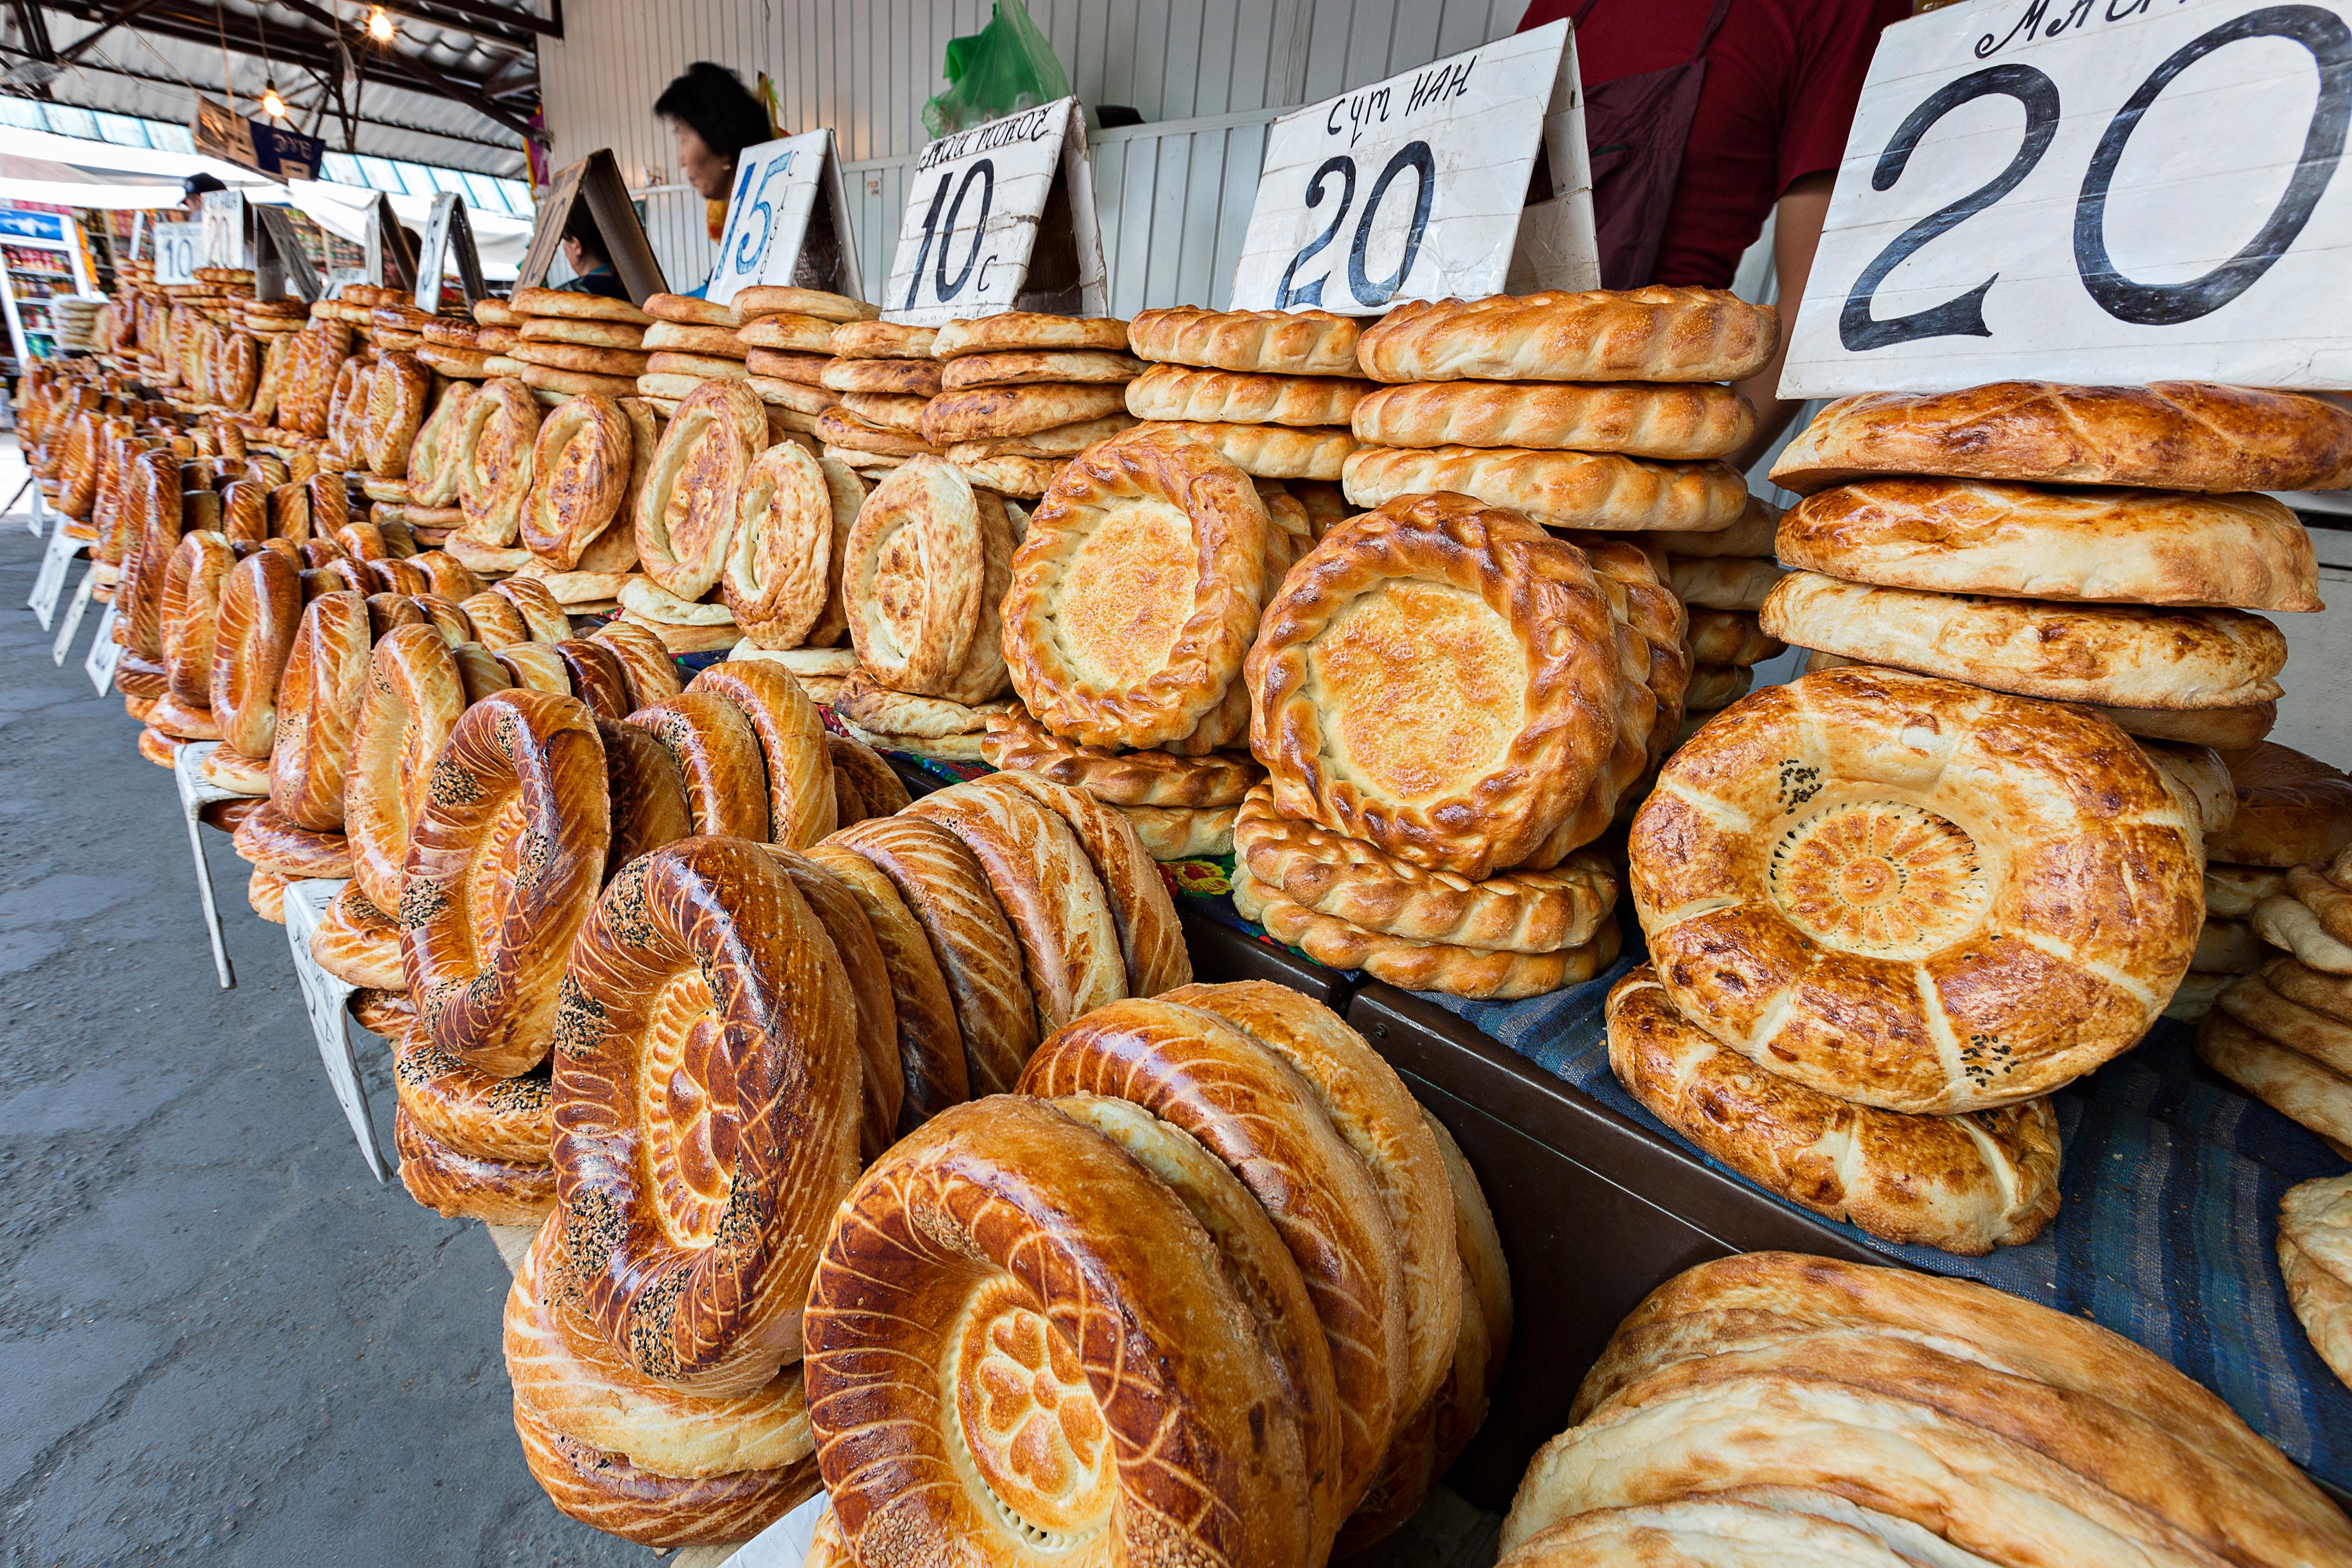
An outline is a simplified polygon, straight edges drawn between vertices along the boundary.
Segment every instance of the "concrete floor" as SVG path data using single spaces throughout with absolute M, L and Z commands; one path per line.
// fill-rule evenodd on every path
M 89 622 L 62 669 L 25 608 L 41 547 L 14 517 L 0 521 L 0 1560 L 12 1568 L 150 1564 L 650 1565 L 650 1554 L 562 1518 L 528 1476 L 512 1430 L 499 1333 L 507 1276 L 481 1228 L 443 1219 L 370 1176 L 323 1078 L 299 1001 L 282 928 L 254 916 L 243 897 L 246 865 L 207 829 L 237 988 L 217 989 L 170 776 L 138 757 L 120 698 L 97 699 L 79 666 Z M 394 1099 L 384 1053 L 362 1035 L 371 1099 L 387 1153 Z

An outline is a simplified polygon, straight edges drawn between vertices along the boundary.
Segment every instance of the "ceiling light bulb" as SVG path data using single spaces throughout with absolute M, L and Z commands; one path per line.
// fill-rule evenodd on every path
M 380 5 L 372 6 L 367 21 L 367 30 L 371 37 L 380 43 L 389 43 L 394 37 L 394 27 L 392 20 Z
M 288 107 L 273 85 L 266 89 L 261 102 L 262 110 L 271 118 L 283 119 L 288 115 Z

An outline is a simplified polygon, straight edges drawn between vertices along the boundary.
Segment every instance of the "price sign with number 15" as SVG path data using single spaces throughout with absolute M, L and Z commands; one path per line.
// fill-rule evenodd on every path
M 829 235 L 848 235 L 846 201 L 831 129 L 822 129 L 746 148 L 740 156 L 725 227 L 707 297 L 716 304 L 730 304 L 742 288 L 759 286 L 792 286 L 802 270 L 803 251 L 814 226 Z M 826 277 L 810 285 L 853 296 L 862 293 L 853 246 L 839 245 L 838 267 L 828 246 Z
M 1781 395 L 1803 399 L 1873 390 L 1925 392 L 2018 378 L 2123 383 L 2182 378 L 2310 390 L 2352 387 L 2352 319 L 2343 308 L 2352 267 L 2352 182 L 2340 173 L 2352 112 L 2352 0 L 2265 5 L 2254 0 L 1988 0 L 1899 23 L 1885 31 L 1866 82 L 1791 343 Z

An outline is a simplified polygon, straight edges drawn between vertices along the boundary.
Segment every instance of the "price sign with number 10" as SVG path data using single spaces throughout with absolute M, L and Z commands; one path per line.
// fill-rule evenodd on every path
M 2340 174 L 2352 113 L 2352 0 L 2262 5 L 2258 0 L 1990 0 L 1905 21 L 1886 29 L 1869 73 L 1794 332 L 1781 395 L 1803 399 L 1873 390 L 1925 392 L 2015 378 L 2123 383 L 2184 378 L 2309 390 L 2352 387 L 2352 319 L 2343 308 L 2352 267 L 2352 182 Z
M 792 285 L 804 272 L 803 251 L 814 231 L 837 237 L 838 267 L 832 270 L 832 246 L 828 246 L 824 279 L 803 284 L 856 297 L 862 292 L 854 245 L 850 244 L 846 199 L 832 131 L 822 129 L 747 148 L 740 156 L 727 221 L 707 298 L 728 305 L 743 287 Z

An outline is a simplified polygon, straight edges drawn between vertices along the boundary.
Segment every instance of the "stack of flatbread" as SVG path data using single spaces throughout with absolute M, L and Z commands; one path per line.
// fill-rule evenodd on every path
M 1765 596 L 1782 573 L 1773 558 L 1778 513 L 1769 504 L 1751 496 L 1741 519 L 1725 529 L 1697 532 L 1664 532 L 1646 539 L 1665 552 L 1667 580 L 1686 606 L 1693 667 L 1676 745 L 1688 738 L 1703 723 L 1751 689 L 1754 667 L 1786 652 L 1786 644 L 1762 630 L 1758 612 Z
M 545 403 L 553 404 L 571 395 L 590 392 L 614 398 L 637 395 L 636 378 L 646 373 L 645 330 L 656 319 L 627 301 L 583 292 L 536 287 L 516 289 L 510 308 L 519 319 L 514 343 L 486 364 L 491 374 L 518 377 Z
M 2315 1352 L 2347 1386 L 2352 1386 L 2352 1175 L 2302 1183 L 2288 1191 L 2282 1199 L 2277 1252 L 2291 1305 L 2305 1329 Z
M 1783 1253 L 1750 1253 L 1703 1265 L 1665 1283 L 1627 1318 L 1579 1390 L 1571 1426 L 1536 1456 L 1503 1528 L 1501 1568 L 1565 1568 L 1569 1564 L 1837 1564 L 1846 1568 L 2046 1563 L 2332 1563 L 2352 1558 L 2352 1525 L 2316 1486 L 2214 1395 L 2128 1340 L 2089 1322 L 1972 1282 Z
M 921 416 L 940 388 L 940 366 L 931 354 L 939 329 L 868 319 L 842 323 L 822 340 L 823 351 L 767 350 L 768 374 L 788 380 L 793 384 L 779 387 L 777 395 L 793 394 L 794 409 L 804 413 L 825 456 L 852 468 L 872 481 L 914 455 L 939 455 L 921 434 Z
M 1063 465 L 1084 448 L 1132 424 L 1126 409 L 1125 388 L 1144 367 L 1129 350 L 1129 325 L 1124 319 L 1011 312 L 992 317 L 951 322 L 939 330 L 930 346 L 938 377 L 936 392 L 918 408 L 910 397 L 897 408 L 897 417 L 918 415 L 914 433 L 928 449 L 945 456 L 977 484 L 1007 497 L 1029 501 L 1044 495 Z M 844 411 L 877 423 L 886 416 L 845 393 Z
M 1128 411 L 1163 432 L 1203 443 L 1255 478 L 1284 483 L 1303 498 L 1329 485 L 1334 507 L 1341 506 L 1335 490 L 1346 458 L 1359 447 L 1347 425 L 1359 401 L 1378 389 L 1358 368 L 1355 350 L 1362 324 L 1352 319 L 1320 311 L 1277 312 L 1215 311 L 1185 307 L 1140 312 L 1129 328 L 1133 352 L 1152 364 L 1128 390 Z
M 872 321 L 877 311 L 864 301 L 829 292 L 788 287 L 760 287 L 740 290 L 730 307 L 739 323 L 737 344 L 751 387 L 765 405 L 772 434 L 778 438 L 789 432 L 814 455 L 819 450 L 816 419 L 838 400 L 821 379 L 833 361 L 835 336 L 846 328 Z

